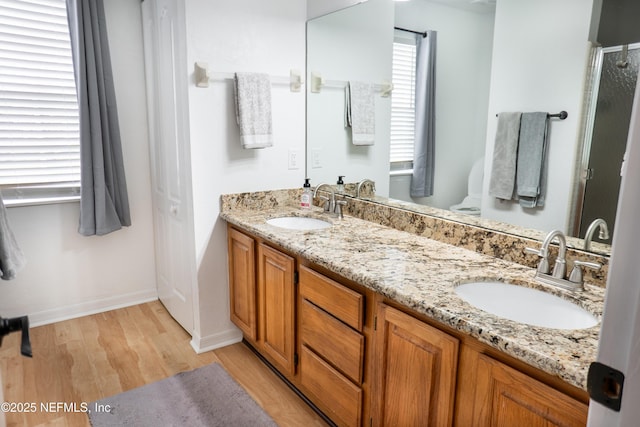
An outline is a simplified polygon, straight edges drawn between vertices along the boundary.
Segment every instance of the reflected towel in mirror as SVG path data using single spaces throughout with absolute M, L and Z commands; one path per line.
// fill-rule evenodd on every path
M 352 143 L 355 145 L 374 145 L 375 139 L 375 108 L 374 85 L 369 83 L 350 81 L 345 88 L 345 127 L 350 128 L 352 136 Z
M 499 113 L 495 140 L 489 190 L 489 195 L 505 200 L 512 200 L 514 193 L 518 142 L 522 112 L 505 112 Z
M 548 116 L 546 112 L 522 113 L 520 128 L 520 133 L 518 145 L 517 173 L 516 178 L 516 191 L 519 202 L 522 207 L 533 208 L 539 206 L 544 206 L 544 198 L 546 183 L 546 163 Z

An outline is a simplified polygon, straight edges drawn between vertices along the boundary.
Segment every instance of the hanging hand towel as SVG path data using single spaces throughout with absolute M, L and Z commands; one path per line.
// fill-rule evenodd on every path
M 375 139 L 375 107 L 374 88 L 372 84 L 350 81 L 345 88 L 345 127 L 351 128 L 352 138 L 353 145 L 374 145 Z
M 531 208 L 544 205 L 544 195 L 546 184 L 546 161 L 548 118 L 547 112 L 535 112 L 533 113 L 523 113 L 521 118 L 520 133 L 518 148 L 516 187 L 519 202 L 522 207 Z
M 489 195 L 493 196 L 499 199 L 510 200 L 513 198 L 516 173 L 516 165 L 519 133 L 520 129 L 520 121 L 522 113 L 518 112 L 499 113 L 494 145 L 493 160 L 490 180 Z
M 10 280 L 15 278 L 17 273 L 23 268 L 26 263 L 25 258 L 17 243 L 13 233 L 9 226 L 6 208 L 0 194 L 0 272 L 2 280 Z
M 237 122 L 240 129 L 240 135 L 242 147 L 246 149 L 251 149 L 264 148 L 273 146 L 272 123 L 271 88 L 270 78 L 267 74 L 253 73 L 236 73 L 235 78 L 235 90 L 236 112 Z

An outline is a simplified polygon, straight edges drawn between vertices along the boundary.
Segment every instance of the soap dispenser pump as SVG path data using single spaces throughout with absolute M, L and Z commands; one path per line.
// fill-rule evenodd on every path
M 338 177 L 337 186 L 337 192 L 342 193 L 344 193 L 345 188 L 343 178 L 346 176 L 340 176 Z
M 311 207 L 313 194 L 312 196 L 310 178 L 305 178 L 305 182 L 303 185 L 303 189 L 300 200 L 300 208 L 303 209 L 310 209 Z

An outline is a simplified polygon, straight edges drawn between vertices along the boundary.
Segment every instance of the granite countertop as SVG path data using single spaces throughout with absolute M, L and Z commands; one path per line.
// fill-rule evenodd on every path
M 332 218 L 316 207 L 307 212 L 294 207 L 281 206 L 273 208 L 255 210 L 236 208 L 222 210 L 221 218 L 310 261 L 358 283 L 433 319 L 476 338 L 482 342 L 586 391 L 586 379 L 590 363 L 596 359 L 600 325 L 580 330 L 561 330 L 527 325 L 494 316 L 474 307 L 461 299 L 454 291 L 455 285 L 481 280 L 499 280 L 542 289 L 575 302 L 601 319 L 604 300 L 604 289 L 586 284 L 586 292 L 573 294 L 533 281 L 534 269 L 370 222 L 347 216 L 343 219 Z M 304 231 L 288 230 L 267 224 L 265 220 L 281 216 L 312 216 L 332 222 L 334 226 L 321 230 Z

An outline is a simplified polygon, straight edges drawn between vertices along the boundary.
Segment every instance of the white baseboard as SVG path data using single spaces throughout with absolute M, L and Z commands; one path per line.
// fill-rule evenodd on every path
M 151 290 L 142 291 L 105 298 L 88 301 L 33 313 L 29 313 L 29 322 L 31 327 L 39 326 L 94 314 L 107 311 L 157 300 L 158 298 L 157 291 L 155 288 Z
M 190 343 L 192 347 L 198 354 L 209 351 L 229 345 L 237 343 L 242 341 L 242 333 L 239 329 L 235 328 L 204 337 L 200 337 L 196 332 L 193 333 L 191 342 Z

